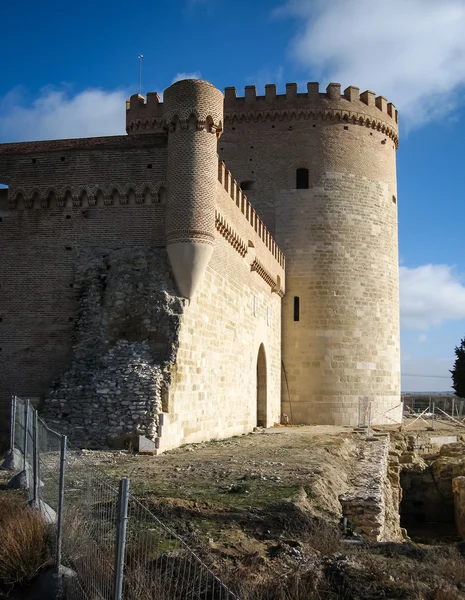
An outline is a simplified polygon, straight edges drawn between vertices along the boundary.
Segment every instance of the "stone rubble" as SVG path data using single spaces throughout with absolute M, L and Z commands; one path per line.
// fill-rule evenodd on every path
M 165 249 L 121 249 L 117 250 L 93 249 L 80 252 L 74 286 L 79 288 L 79 315 L 75 322 L 72 363 L 55 384 L 53 389 L 46 397 L 43 415 L 48 424 L 69 435 L 72 442 L 89 448 L 116 447 L 129 443 L 136 445 L 139 433 L 154 441 L 160 434 L 160 414 L 167 409 L 163 405 L 170 382 L 170 370 L 176 359 L 180 321 L 186 301 L 177 296 L 171 279 Z

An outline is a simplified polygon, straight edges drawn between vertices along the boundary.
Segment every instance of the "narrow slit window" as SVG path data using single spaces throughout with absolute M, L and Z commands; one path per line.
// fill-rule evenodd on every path
M 300 319 L 300 300 L 298 296 L 294 297 L 294 321 L 299 321 Z
M 308 169 L 304 168 L 298 168 L 296 171 L 296 189 L 308 189 L 309 187 L 309 173 Z

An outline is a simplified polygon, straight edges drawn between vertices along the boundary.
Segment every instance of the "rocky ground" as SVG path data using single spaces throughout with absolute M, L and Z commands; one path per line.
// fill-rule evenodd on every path
M 433 600 L 465 598 L 465 562 L 460 553 L 460 546 L 454 543 L 444 544 L 428 540 L 428 544 L 415 544 L 407 539 L 404 543 L 360 545 L 360 536 L 343 533 L 340 497 L 353 487 L 354 479 L 360 476 L 358 459 L 360 446 L 366 443 L 364 434 L 346 428 L 316 427 L 281 427 L 225 440 L 185 446 L 156 457 L 134 455 L 130 453 L 88 452 L 91 461 L 112 476 L 129 476 L 133 494 L 139 495 L 150 509 L 200 553 L 223 579 L 242 592 L 244 598 L 284 599 L 343 598 L 350 599 L 405 598 Z M 397 426 L 378 428 L 378 432 L 392 431 L 394 438 L 415 438 L 418 447 L 431 436 L 426 423 L 409 421 L 407 431 L 399 437 Z M 435 434 L 462 436 L 463 428 L 438 421 Z

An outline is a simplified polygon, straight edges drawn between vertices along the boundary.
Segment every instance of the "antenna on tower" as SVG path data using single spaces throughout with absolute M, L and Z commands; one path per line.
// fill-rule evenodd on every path
M 143 55 L 141 54 L 138 55 L 139 63 L 139 90 L 138 92 L 140 96 L 141 94 L 141 87 L 142 69 L 142 63 Z

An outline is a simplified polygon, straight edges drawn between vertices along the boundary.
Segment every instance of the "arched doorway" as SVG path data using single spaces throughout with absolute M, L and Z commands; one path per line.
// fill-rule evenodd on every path
M 267 427 L 267 377 L 266 356 L 263 344 L 261 344 L 259 348 L 257 362 L 257 426 L 262 427 Z

